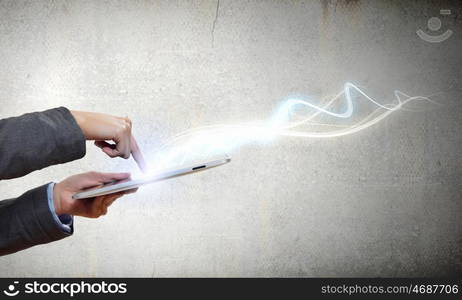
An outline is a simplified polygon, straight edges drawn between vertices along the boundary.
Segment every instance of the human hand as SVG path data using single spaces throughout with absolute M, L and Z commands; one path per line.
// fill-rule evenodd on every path
M 67 214 L 92 218 L 97 218 L 107 213 L 107 208 L 117 199 L 126 194 L 135 192 L 138 189 L 134 189 L 86 199 L 73 199 L 72 196 L 76 193 L 80 192 L 85 189 L 93 187 L 116 180 L 128 179 L 131 175 L 128 173 L 110 173 L 89 172 L 69 177 L 62 181 L 54 185 L 53 198 L 55 209 L 57 215 Z
M 76 111 L 71 111 L 72 114 L 87 140 L 95 140 L 95 145 L 102 149 L 102 151 L 111 157 L 117 157 L 119 156 L 128 159 L 131 154 L 142 171 L 146 172 L 146 163 L 134 137 L 131 132 L 132 127 L 132 123 L 130 119 L 100 113 Z M 115 143 L 110 143 L 107 141 L 112 141 Z

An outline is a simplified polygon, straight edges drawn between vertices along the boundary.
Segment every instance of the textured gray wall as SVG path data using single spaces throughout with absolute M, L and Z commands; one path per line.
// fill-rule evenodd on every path
M 0 258 L 0 276 L 420 276 L 461 274 L 462 264 L 462 150 L 462 108 L 460 104 L 462 72 L 462 11 L 460 2 L 416 1 L 219 1 L 213 1 L 0 1 L 0 118 L 59 106 L 131 116 L 140 145 L 148 155 L 173 134 L 199 125 L 253 120 L 267 117 L 278 103 L 290 94 L 327 94 L 339 92 L 346 80 L 356 82 L 376 98 L 392 100 L 395 89 L 414 95 L 427 95 L 440 92 L 434 99 L 443 105 L 426 107 L 422 112 L 400 111 L 367 130 L 346 137 L 320 140 L 293 138 L 282 138 L 268 145 L 251 145 L 234 152 L 232 163 L 216 170 L 147 186 L 115 203 L 105 217 L 95 220 L 75 218 L 75 235 L 64 240 Z M 17 196 L 26 190 L 47 182 L 90 170 L 109 171 L 135 170 L 134 162 L 108 158 L 89 143 L 87 155 L 82 160 L 37 171 L 22 178 L 0 182 L 2 198 Z M 454 35 L 442 43 L 430 44 L 415 35 L 418 28 L 425 28 L 430 17 L 439 15 L 440 8 L 452 9 L 452 16 L 441 16 L 443 29 L 453 29 Z

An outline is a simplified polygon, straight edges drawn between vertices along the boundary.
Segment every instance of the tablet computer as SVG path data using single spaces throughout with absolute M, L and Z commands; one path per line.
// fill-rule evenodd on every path
M 223 158 L 187 166 L 176 169 L 160 171 L 140 179 L 132 180 L 125 180 L 112 182 L 96 187 L 88 189 L 73 195 L 73 199 L 80 199 L 96 197 L 136 188 L 145 184 L 168 179 L 201 171 L 205 170 L 225 164 L 231 161 L 230 157 L 227 156 Z

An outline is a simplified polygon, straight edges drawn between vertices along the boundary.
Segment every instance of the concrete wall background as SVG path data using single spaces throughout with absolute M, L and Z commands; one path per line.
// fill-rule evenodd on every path
M 214 171 L 148 186 L 116 202 L 105 217 L 95 220 L 75 218 L 75 235 L 64 240 L 0 258 L 0 276 L 420 276 L 461 274 L 462 264 L 462 171 L 462 107 L 460 103 L 462 71 L 462 36 L 461 6 L 458 1 L 219 1 L 213 1 L 0 1 L 0 118 L 58 106 L 130 116 L 134 123 L 134 132 L 147 155 L 171 135 L 192 127 L 209 124 L 266 118 L 280 101 L 291 94 L 326 94 L 339 92 L 345 81 L 356 82 L 375 98 L 390 99 L 395 89 L 414 95 L 427 95 L 443 91 L 435 99 L 443 105 L 418 112 L 400 111 L 373 127 L 348 137 L 320 140 L 284 138 L 270 145 L 251 145 L 234 152 L 232 164 Z M 135 170 L 133 161 L 110 160 L 89 143 L 85 159 L 34 172 L 22 178 L 0 182 L 2 199 L 16 196 L 33 187 L 74 174 L 91 170 L 110 171 Z M 437 44 L 423 42 L 415 33 L 432 16 L 438 16 L 440 8 L 452 9 L 453 15 L 441 17 L 444 29 L 449 28 L 455 32 L 447 41 Z

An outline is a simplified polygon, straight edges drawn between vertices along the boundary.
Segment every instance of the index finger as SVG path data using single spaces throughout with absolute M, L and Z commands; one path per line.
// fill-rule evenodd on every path
M 144 158 L 136 141 L 132 134 L 131 136 L 130 147 L 130 149 L 131 153 L 135 161 L 143 173 L 147 171 L 147 166 Z

